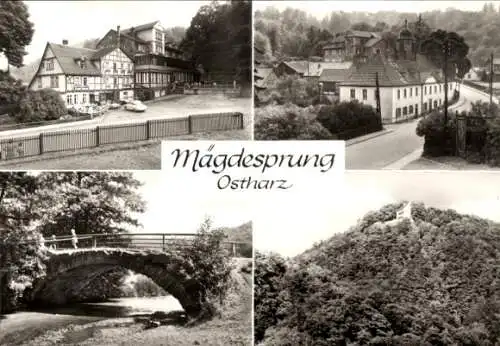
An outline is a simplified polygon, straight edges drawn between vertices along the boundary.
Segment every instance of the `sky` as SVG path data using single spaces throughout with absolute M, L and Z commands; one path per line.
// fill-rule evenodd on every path
M 60 43 L 66 38 L 70 43 L 78 43 L 90 38 L 101 38 L 111 29 L 115 29 L 119 24 L 122 29 L 159 20 L 166 28 L 176 26 L 189 27 L 192 18 L 197 12 L 200 7 L 210 3 L 209 1 L 25 1 L 28 7 L 30 19 L 34 24 L 35 32 L 31 44 L 27 49 L 28 54 L 25 58 L 25 65 L 40 58 L 47 42 Z
M 138 190 L 147 204 L 146 212 L 138 217 L 143 226 L 138 232 L 151 233 L 195 233 L 207 215 L 213 220 L 213 227 L 229 227 L 238 226 L 252 220 L 252 210 L 246 201 L 240 197 L 236 199 L 230 195 L 205 192 L 201 193 L 193 189 L 188 189 L 182 194 L 175 192 L 173 185 L 177 183 L 168 178 L 168 174 L 161 171 L 133 171 L 134 176 L 145 184 Z
M 488 2 L 494 3 L 497 9 L 500 1 L 373 1 L 354 1 L 349 1 L 255 1 L 254 6 L 255 10 L 262 10 L 269 6 L 273 6 L 281 10 L 283 10 L 289 7 L 303 10 L 320 19 L 332 12 L 336 11 L 353 12 L 358 11 L 371 12 L 386 11 L 409 12 L 416 12 L 416 13 L 435 10 L 445 10 L 450 7 L 452 7 L 466 11 L 478 11 L 482 9 L 484 4 Z
M 346 171 L 343 182 L 337 183 L 337 193 L 330 195 L 317 194 L 317 198 L 306 200 L 298 195 L 295 199 L 291 196 L 280 204 L 272 203 L 260 203 L 254 214 L 254 248 L 261 251 L 273 251 L 285 256 L 293 256 L 301 253 L 309 248 L 316 242 L 327 239 L 336 233 L 345 231 L 369 211 L 378 209 L 386 204 L 406 200 L 423 202 L 427 205 L 445 209 L 454 209 L 461 213 L 467 213 L 500 222 L 500 174 L 484 172 L 455 172 L 437 171 L 433 172 L 411 171 L 380 171 Z

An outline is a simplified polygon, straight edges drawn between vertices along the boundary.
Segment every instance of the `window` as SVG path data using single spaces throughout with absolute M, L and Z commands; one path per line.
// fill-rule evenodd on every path
M 425 86 L 424 89 L 424 95 L 428 94 L 427 93 L 427 86 Z
M 406 87 L 403 91 L 404 98 L 407 98 L 407 90 Z
M 439 88 L 439 92 L 442 92 L 442 86 L 440 83 Z
M 367 89 L 363 89 L 362 92 L 363 96 L 363 100 L 367 100 Z
M 403 115 L 407 115 L 408 113 L 408 109 L 405 105 L 405 107 L 403 107 Z
M 413 95 L 413 89 L 412 88 L 408 89 L 410 90 L 410 95 L 408 96 L 412 97 Z
M 87 95 L 86 94 L 82 94 L 82 103 L 85 104 L 86 102 L 86 97 Z
M 47 71 L 51 71 L 54 70 L 54 59 L 50 59 L 46 61 L 45 67 Z
M 112 79 L 114 80 L 113 81 L 114 87 L 117 87 L 118 83 L 118 79 L 116 77 Z
M 409 114 L 413 114 L 413 107 L 411 104 L 409 107 Z
M 396 118 L 402 117 L 401 116 L 401 108 L 396 108 Z
M 38 77 L 38 88 L 42 88 L 43 87 L 42 82 L 42 77 Z
M 437 100 L 434 100 L 434 109 L 438 107 L 438 103 Z
M 428 106 L 426 101 L 423 105 L 423 106 L 424 111 L 427 111 Z
M 397 91 L 397 99 L 400 99 L 401 98 L 401 94 L 399 88 Z
M 419 90 L 417 86 L 415 89 L 415 95 L 418 96 L 419 96 Z
M 116 74 L 117 68 L 116 63 L 113 63 L 113 69 Z
M 74 104 L 75 104 L 79 103 L 77 101 L 77 95 L 76 93 L 73 97 L 74 99 Z
M 123 94 L 124 96 L 128 96 L 128 92 L 126 91 L 124 91 Z
M 72 102 L 72 98 L 71 95 L 67 95 L 66 98 L 66 102 L 69 106 Z
M 51 79 L 51 88 L 57 88 L 59 87 L 58 82 L 58 76 L 52 76 L 50 77 Z
M 471 79 L 471 74 L 468 74 L 467 77 L 469 79 Z
M 418 110 L 419 112 L 418 104 L 415 104 L 415 114 L 418 115 L 419 114 Z
M 162 37 L 163 39 L 161 31 L 155 31 L 156 40 L 158 41 L 162 41 Z
M 83 77 L 83 86 L 87 86 L 87 77 Z
M 429 95 L 432 94 L 432 86 L 429 86 Z
M 441 107 L 442 102 L 441 98 L 440 100 L 439 98 L 439 104 Z
M 355 99 L 356 96 L 355 89 L 350 89 L 350 95 L 351 99 Z
M 437 93 L 437 85 L 435 85 L 434 88 L 434 93 Z

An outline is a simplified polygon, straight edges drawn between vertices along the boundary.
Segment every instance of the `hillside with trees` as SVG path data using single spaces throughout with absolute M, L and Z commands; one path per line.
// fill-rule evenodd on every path
M 348 30 L 362 30 L 378 32 L 386 32 L 390 35 L 399 32 L 406 18 L 409 22 L 416 22 L 419 14 L 410 12 L 406 13 L 381 11 L 375 13 L 361 12 L 332 12 L 328 14 L 321 20 L 312 16 L 301 10 L 289 8 L 281 12 L 272 6 L 262 11 L 256 11 L 254 23 L 256 44 L 266 52 L 266 56 L 280 59 L 293 57 L 302 58 L 317 55 L 321 52 L 321 46 L 336 33 Z M 424 12 L 420 14 L 431 30 L 442 30 L 456 33 L 464 38 L 466 44 L 470 47 L 469 57 L 475 67 L 484 65 L 490 54 L 500 55 L 500 9 L 491 3 L 485 5 L 482 11 L 474 12 L 451 8 L 441 11 Z
M 452 210 L 441 210 L 414 202 L 412 212 L 413 223 L 409 219 L 395 220 L 396 213 L 405 203 L 394 203 L 367 214 L 352 228 L 318 244 L 295 258 L 287 260 L 275 254 L 258 254 L 256 258 L 255 281 L 255 342 L 269 345 L 498 345 L 500 338 L 500 224 L 474 216 L 460 214 Z

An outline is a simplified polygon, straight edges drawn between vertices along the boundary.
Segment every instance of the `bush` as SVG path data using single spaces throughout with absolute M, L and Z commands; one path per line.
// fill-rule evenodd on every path
M 51 120 L 55 120 L 67 114 L 67 109 L 64 101 L 57 91 L 50 89 L 43 89 L 35 91 L 28 90 L 20 102 L 19 109 L 15 115 L 16 120 L 21 123 L 30 122 L 34 122 Z
M 346 131 L 363 128 L 367 128 L 367 133 L 382 129 L 382 124 L 380 118 L 373 107 L 359 103 L 358 101 L 353 101 L 349 102 L 342 102 L 336 105 L 325 106 L 321 107 L 318 113 L 317 120 L 327 129 L 333 134 L 340 133 Z
M 302 115 L 296 113 L 292 111 L 285 111 L 285 112 L 275 116 L 261 119 L 255 123 L 254 128 L 255 140 L 314 140 L 333 139 L 333 137 L 329 131 L 323 127 L 320 123 L 313 119 L 308 119 Z
M 201 226 L 193 243 L 190 247 L 186 249 L 185 257 L 192 264 L 191 268 L 192 272 L 188 274 L 192 276 L 193 281 L 198 283 L 202 289 L 198 290 L 201 295 L 199 298 L 200 305 L 206 309 L 201 313 L 203 318 L 208 318 L 213 316 L 216 312 L 216 307 L 218 304 L 222 305 L 225 296 L 230 286 L 230 276 L 232 268 L 230 264 L 228 251 L 224 247 L 224 241 L 226 236 L 223 230 L 211 230 L 211 222 L 208 218 Z M 211 305 L 207 306 L 202 305 L 204 301 L 209 301 Z
M 487 127 L 485 145 L 485 159 L 488 164 L 492 166 L 500 166 L 500 117 L 496 117 L 487 121 Z
M 455 138 L 456 134 L 456 117 L 449 113 L 447 124 L 444 123 L 444 113 L 441 111 L 435 111 L 430 114 L 419 121 L 416 130 L 417 135 L 425 138 L 423 153 L 424 156 L 436 157 L 441 156 L 454 155 L 456 151 L 456 142 Z

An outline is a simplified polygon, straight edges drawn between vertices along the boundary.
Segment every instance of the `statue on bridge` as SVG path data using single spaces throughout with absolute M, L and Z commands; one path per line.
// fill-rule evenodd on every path
M 74 249 L 78 249 L 77 248 L 78 239 L 76 233 L 74 229 L 71 229 L 72 241 L 72 245 Z

